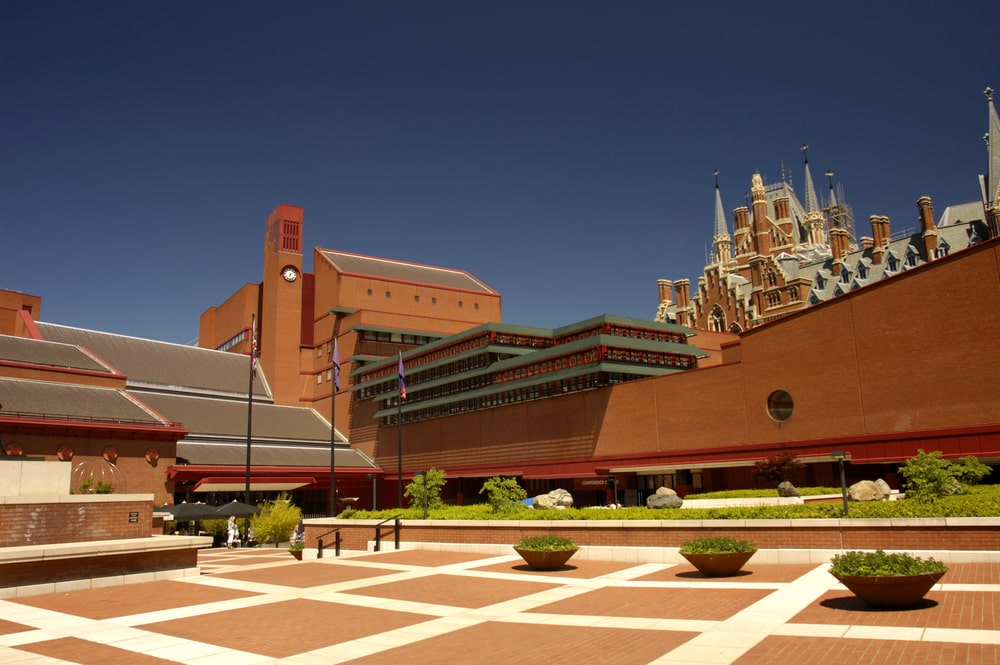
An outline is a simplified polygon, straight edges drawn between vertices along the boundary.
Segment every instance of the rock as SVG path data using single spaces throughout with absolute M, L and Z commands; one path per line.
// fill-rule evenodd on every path
M 790 481 L 783 481 L 778 485 L 777 489 L 779 497 L 801 497 L 801 493 L 797 489 Z
M 883 479 L 879 478 L 875 482 L 881 490 L 886 500 L 889 498 L 892 492 L 891 488 L 887 482 Z
M 662 495 L 675 496 L 676 492 L 673 489 L 662 486 L 656 489 L 655 495 Z
M 648 508 L 680 508 L 683 504 L 683 499 L 671 490 L 670 494 L 656 492 L 657 493 L 648 497 L 646 502 Z
M 877 483 L 873 481 L 864 480 L 851 485 L 848 491 L 849 498 L 854 501 L 880 501 L 886 498 L 882 490 Z
M 533 500 L 532 507 L 538 509 L 564 509 L 573 506 L 573 499 L 571 494 L 566 490 L 557 488 L 546 494 L 536 496 Z

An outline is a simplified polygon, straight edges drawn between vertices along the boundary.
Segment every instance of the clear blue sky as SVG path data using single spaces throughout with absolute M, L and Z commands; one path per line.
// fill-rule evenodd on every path
M 889 214 L 894 230 L 916 226 L 916 198 L 931 195 L 937 209 L 979 198 L 976 176 L 985 170 L 986 85 L 1000 89 L 999 2 L 688 3 L 633 1 L 158 2 L 6 0 L 0 4 L 0 213 L 3 217 L 0 287 L 41 296 L 43 321 L 183 343 L 196 339 L 199 315 L 248 282 L 260 282 L 265 218 L 281 202 L 305 207 L 306 269 L 316 246 L 467 270 L 503 294 L 504 321 L 552 328 L 602 313 L 651 318 L 658 305 L 656 279 L 698 278 L 712 238 L 716 168 L 727 213 L 742 203 L 755 169 L 773 183 L 785 168 L 801 197 L 803 142 L 820 192 L 827 192 L 825 170 L 834 170 L 863 234 L 870 234 L 868 215 Z

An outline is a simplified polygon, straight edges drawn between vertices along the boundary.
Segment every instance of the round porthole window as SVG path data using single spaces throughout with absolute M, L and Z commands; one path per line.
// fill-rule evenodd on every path
M 788 420 L 791 416 L 793 412 L 793 400 L 790 394 L 782 390 L 773 391 L 768 397 L 767 402 L 767 407 L 770 417 L 776 421 L 781 422 Z

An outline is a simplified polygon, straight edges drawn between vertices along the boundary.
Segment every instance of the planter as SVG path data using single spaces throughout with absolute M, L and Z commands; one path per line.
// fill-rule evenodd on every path
M 682 556 L 706 577 L 724 577 L 736 575 L 753 555 L 755 551 L 749 552 L 692 553 L 681 552 Z
M 888 576 L 864 576 L 834 575 L 834 577 L 857 597 L 870 606 L 877 608 L 899 608 L 910 607 L 918 604 L 947 571 L 914 575 Z
M 295 550 L 289 549 L 289 553 L 296 559 L 302 561 L 303 551 L 304 550 L 300 549 Z
M 522 549 L 515 547 L 515 550 L 532 569 L 546 571 L 550 571 L 557 570 L 563 567 L 566 563 L 577 551 L 577 549 L 547 551 Z

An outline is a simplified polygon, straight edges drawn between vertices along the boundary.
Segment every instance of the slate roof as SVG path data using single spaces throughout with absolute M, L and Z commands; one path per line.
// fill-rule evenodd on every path
M 74 345 L 41 341 L 7 335 L 0 335 L 0 359 L 13 362 L 57 368 L 72 369 L 113 374 L 114 370 Z
M 0 400 L 5 414 L 17 414 L 23 417 L 42 417 L 46 419 L 78 420 L 105 423 L 132 423 L 154 425 L 171 424 L 145 408 L 124 390 L 69 384 L 0 377 Z
M 246 396 L 249 378 L 249 358 L 243 355 L 83 329 L 40 322 L 36 322 L 37 327 L 45 340 L 81 346 L 128 377 L 129 387 L 211 393 L 221 395 Z M 254 397 L 270 397 L 270 392 L 260 371 L 254 383 Z
M 354 254 L 333 250 L 318 249 L 319 253 L 341 273 L 375 277 L 381 279 L 463 290 L 493 295 L 498 293 L 470 274 L 464 271 Z

